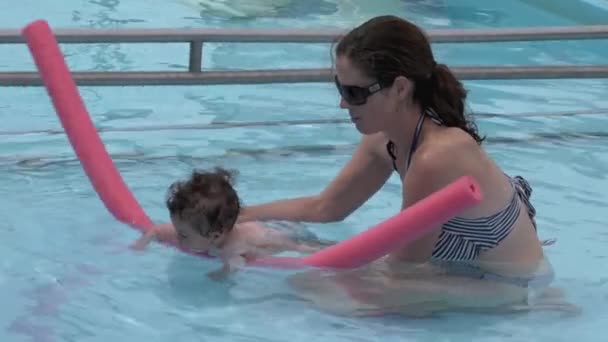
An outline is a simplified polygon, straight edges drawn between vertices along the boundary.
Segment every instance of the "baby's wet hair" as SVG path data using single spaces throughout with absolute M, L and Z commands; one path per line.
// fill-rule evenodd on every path
M 166 205 L 171 215 L 191 224 L 194 230 L 207 238 L 215 233 L 222 233 L 229 232 L 235 224 L 241 208 L 240 200 L 233 184 L 236 172 L 219 167 L 212 170 L 206 170 L 196 169 L 192 171 L 189 179 L 174 182 L 169 188 L 167 194 Z

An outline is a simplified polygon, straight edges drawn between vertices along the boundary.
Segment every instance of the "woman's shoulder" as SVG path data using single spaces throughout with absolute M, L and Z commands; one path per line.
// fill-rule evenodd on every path
M 412 163 L 411 168 L 421 168 L 426 172 L 440 172 L 450 170 L 454 171 L 454 168 L 460 168 L 469 166 L 477 160 L 483 155 L 483 151 L 479 144 L 469 135 L 461 129 L 455 128 L 446 128 L 433 134 L 433 136 L 427 138 L 420 146 L 412 157 Z
M 477 180 L 489 199 L 495 199 L 489 202 L 503 204 L 506 198 L 510 196 L 510 186 L 502 170 L 473 138 L 461 129 L 445 129 L 429 143 L 422 144 L 412 159 L 412 163 L 404 181 L 404 185 L 428 191 L 437 190 L 441 188 L 463 176 L 472 176 Z

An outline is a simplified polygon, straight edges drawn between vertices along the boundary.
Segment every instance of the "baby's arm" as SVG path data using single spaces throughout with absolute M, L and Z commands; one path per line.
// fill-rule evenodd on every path
M 231 274 L 235 272 L 240 268 L 244 266 L 246 262 L 244 257 L 240 255 L 236 255 L 224 260 L 223 259 L 223 264 L 221 268 L 218 269 L 207 274 L 212 279 L 216 280 L 220 280 L 225 278 Z
M 166 224 L 160 224 L 155 226 L 144 234 L 136 241 L 131 245 L 131 248 L 137 250 L 141 250 L 145 249 L 150 242 L 155 240 L 165 242 L 172 244 L 177 244 L 177 234 L 175 229 L 172 224 L 168 223 Z
M 224 278 L 235 272 L 246 264 L 245 256 L 250 251 L 249 245 L 242 240 L 238 239 L 233 239 L 224 246 L 219 257 L 223 263 L 222 267 L 220 269 L 213 271 L 208 274 L 209 277 L 215 280 L 219 280 Z

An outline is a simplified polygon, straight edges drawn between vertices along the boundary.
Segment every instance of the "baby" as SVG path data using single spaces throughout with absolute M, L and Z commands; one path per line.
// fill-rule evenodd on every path
M 277 229 L 254 222 L 236 224 L 241 207 L 239 198 L 232 184 L 233 175 L 225 169 L 217 168 L 212 171 L 194 171 L 188 180 L 175 182 L 169 188 L 166 204 L 170 214 L 172 225 L 161 225 L 135 243 L 135 248 L 143 248 L 151 239 L 176 240 L 180 247 L 195 253 L 206 253 L 219 257 L 224 266 L 208 275 L 215 279 L 223 278 L 244 264 L 247 260 L 287 251 L 311 253 L 332 244 L 334 242 L 325 242 L 314 238 L 305 240 L 298 237 L 295 230 Z

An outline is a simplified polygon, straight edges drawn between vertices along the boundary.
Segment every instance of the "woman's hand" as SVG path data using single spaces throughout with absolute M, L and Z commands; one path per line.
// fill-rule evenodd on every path
M 247 215 L 247 210 L 246 208 L 242 208 L 240 211 L 239 215 L 238 215 L 236 223 L 238 224 L 251 221 L 253 221 L 255 220 L 251 217 Z

